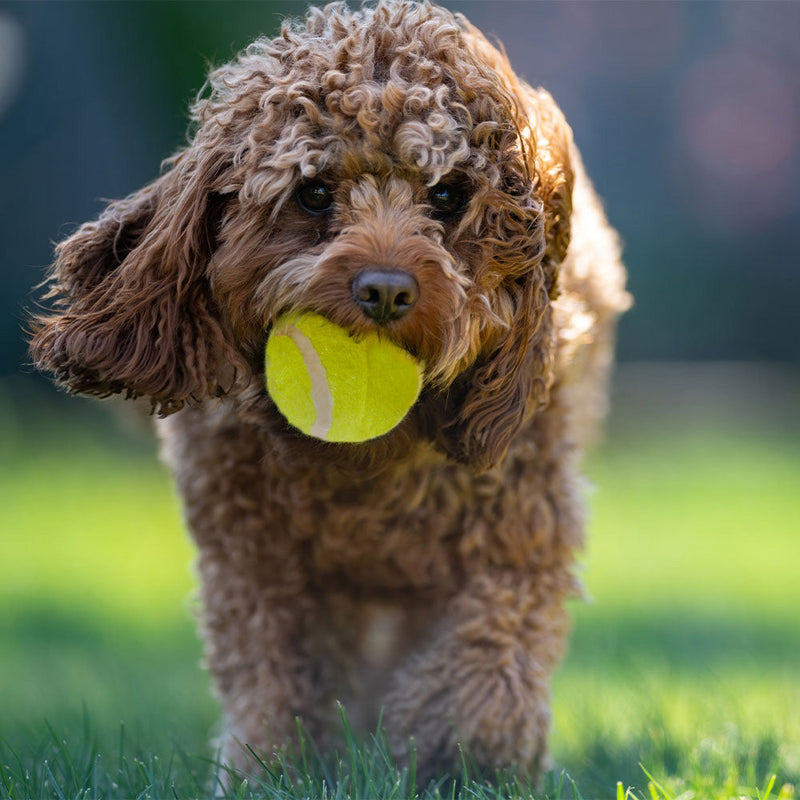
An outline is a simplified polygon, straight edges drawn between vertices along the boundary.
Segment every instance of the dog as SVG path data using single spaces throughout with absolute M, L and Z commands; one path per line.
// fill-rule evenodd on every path
M 569 624 L 565 601 L 582 593 L 573 568 L 584 539 L 584 509 L 579 460 L 605 412 L 617 316 L 629 305 L 619 241 L 585 172 L 570 129 L 551 95 L 518 79 L 505 56 L 463 17 L 423 1 L 382 0 L 355 11 L 338 2 L 283 24 L 279 37 L 259 39 L 231 62 L 212 71 L 192 110 L 192 139 L 147 187 L 114 203 L 56 247 L 46 309 L 32 321 L 31 353 L 36 365 L 73 393 L 149 399 L 198 553 L 206 657 L 226 720 L 220 748 L 225 764 L 251 768 L 247 747 L 268 754 L 293 739 L 297 717 L 322 746 L 335 741 L 338 699 L 356 726 L 384 725 L 394 756 L 408 760 L 413 745 L 421 780 L 453 769 L 461 748 L 486 770 L 514 765 L 534 776 L 546 768 L 551 676 L 564 652 Z M 423 393 L 401 423 L 387 434 L 361 444 L 332 444 L 306 436 L 288 424 L 265 391 L 264 349 L 273 321 L 288 311 L 313 311 L 357 336 L 374 330 L 424 363 Z

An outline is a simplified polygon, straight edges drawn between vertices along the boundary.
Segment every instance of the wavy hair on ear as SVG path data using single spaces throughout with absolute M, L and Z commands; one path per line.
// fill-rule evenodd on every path
M 162 415 L 178 410 L 188 399 L 219 395 L 229 388 L 238 360 L 213 306 L 204 275 L 205 266 L 213 250 L 215 233 L 224 207 L 224 198 L 213 190 L 225 168 L 226 153 L 221 148 L 187 149 L 171 159 L 170 169 L 157 180 L 127 198 L 109 204 L 98 220 L 85 224 L 56 248 L 56 257 L 49 276 L 50 289 L 44 299 L 51 300 L 53 311 L 33 317 L 30 348 L 36 367 L 51 372 L 59 383 L 71 391 L 101 396 L 123 393 L 127 397 L 147 396 Z
M 504 334 L 472 372 L 455 426 L 438 439 L 452 456 L 482 472 L 498 464 L 525 418 L 547 403 L 552 377 L 555 343 L 550 302 L 558 296 L 558 271 L 569 247 L 574 173 L 571 160 L 572 132 L 549 93 L 529 87 L 517 79 L 505 57 L 469 25 L 473 45 L 500 74 L 516 105 L 511 109 L 526 174 L 520 177 L 530 190 L 529 203 L 500 209 L 503 222 L 487 237 L 487 259 L 500 267 L 505 278 L 498 290 L 504 293 L 505 303 L 513 308 Z

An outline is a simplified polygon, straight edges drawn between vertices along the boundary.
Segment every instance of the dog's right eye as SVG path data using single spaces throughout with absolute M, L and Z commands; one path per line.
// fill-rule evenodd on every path
M 317 181 L 302 184 L 296 193 L 297 201 L 300 207 L 309 214 L 315 215 L 319 215 L 327 213 L 331 211 L 333 207 L 333 193 L 324 183 Z
M 429 201 L 433 211 L 433 216 L 443 221 L 450 221 L 464 211 L 468 199 L 465 190 L 454 184 L 441 182 L 431 188 L 429 195 Z

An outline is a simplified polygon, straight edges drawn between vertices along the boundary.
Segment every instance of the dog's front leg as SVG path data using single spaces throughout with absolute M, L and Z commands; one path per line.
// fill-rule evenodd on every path
M 561 600 L 570 592 L 563 590 L 573 582 L 565 575 L 533 574 L 529 571 L 498 570 L 477 576 L 451 601 L 428 647 L 414 655 L 399 672 L 393 688 L 385 700 L 385 719 L 394 753 L 407 760 L 412 736 L 417 753 L 418 773 L 422 781 L 458 769 L 459 747 L 479 767 L 491 770 L 514 765 L 536 776 L 546 763 L 546 739 L 550 721 L 549 700 L 551 674 L 562 653 L 569 623 Z
M 282 477 L 272 475 L 264 444 L 257 431 L 240 424 L 224 404 L 210 409 L 188 408 L 160 422 L 164 459 L 172 468 L 183 499 L 188 524 L 197 547 L 202 608 L 200 621 L 205 647 L 205 658 L 225 713 L 225 725 L 219 743 L 222 761 L 245 771 L 256 765 L 247 748 L 270 756 L 274 750 L 296 739 L 296 718 L 301 717 L 312 733 L 316 727 L 314 694 L 318 682 L 309 645 L 309 633 L 314 617 L 314 601 L 302 563 L 301 545 L 293 535 L 293 512 Z
M 256 547 L 248 555 L 202 551 L 199 562 L 203 585 L 203 631 L 206 642 L 206 659 L 225 713 L 225 727 L 219 742 L 221 762 L 247 772 L 257 765 L 248 749 L 267 758 L 296 739 L 296 719 L 301 718 L 311 732 L 315 731 L 313 688 L 315 682 L 311 658 L 307 650 L 307 633 L 311 611 L 307 595 L 292 583 L 291 563 L 276 564 L 272 558 L 261 560 Z

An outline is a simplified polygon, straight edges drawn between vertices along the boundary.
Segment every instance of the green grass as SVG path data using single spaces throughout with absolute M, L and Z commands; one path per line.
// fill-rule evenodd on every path
M 688 413 L 623 414 L 612 426 L 609 442 L 587 465 L 595 485 L 585 577 L 591 602 L 572 606 L 575 628 L 569 655 L 555 678 L 552 746 L 555 766 L 537 792 L 512 775 L 490 786 L 463 776 L 459 790 L 447 781 L 430 788 L 414 787 L 413 773 L 390 766 L 379 738 L 336 754 L 315 755 L 312 745 L 269 766 L 264 778 L 239 789 L 239 797 L 409 798 L 414 796 L 487 798 L 620 798 L 726 800 L 737 798 L 798 798 L 800 764 L 800 435 L 765 403 L 733 418 L 702 405 Z M 92 403 L 38 404 L 7 390 L 0 403 L 0 797 L 194 797 L 206 794 L 215 769 L 209 744 L 218 719 L 192 620 L 192 554 L 168 477 L 156 461 L 154 445 L 103 417 Z

